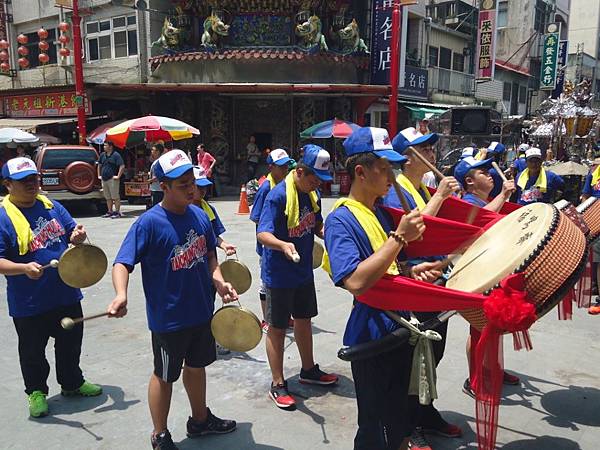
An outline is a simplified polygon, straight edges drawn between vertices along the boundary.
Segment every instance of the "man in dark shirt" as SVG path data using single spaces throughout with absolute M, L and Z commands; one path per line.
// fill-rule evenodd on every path
M 111 218 L 118 218 L 122 217 L 120 210 L 120 193 L 119 195 L 120 180 L 125 167 L 123 159 L 119 153 L 114 151 L 114 147 L 112 143 L 107 141 L 103 144 L 105 152 L 100 155 L 98 166 L 98 178 L 102 180 L 102 188 L 107 204 L 107 213 L 102 217 Z

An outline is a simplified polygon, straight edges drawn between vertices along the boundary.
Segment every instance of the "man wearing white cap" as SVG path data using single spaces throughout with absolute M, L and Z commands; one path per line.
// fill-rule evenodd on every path
M 511 167 L 513 178 L 516 177 L 516 174 L 522 172 L 527 166 L 525 155 L 525 152 L 531 147 L 527 144 L 523 143 L 517 147 L 517 155 L 516 159 L 511 162 Z
M 552 172 L 547 170 L 542 167 L 542 153 L 539 148 L 533 147 L 527 150 L 525 154 L 527 166 L 524 170 L 517 174 L 516 180 L 517 186 L 517 202 L 522 205 L 525 205 L 537 202 L 550 203 L 554 201 L 555 194 L 564 188 L 564 182 L 562 178 Z

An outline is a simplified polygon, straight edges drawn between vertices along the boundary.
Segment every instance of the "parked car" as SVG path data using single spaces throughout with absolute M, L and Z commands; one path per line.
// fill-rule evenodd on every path
M 104 214 L 107 208 L 101 188 L 101 183 L 97 176 L 97 164 L 99 157 L 98 153 L 92 146 L 60 145 L 46 145 L 37 150 L 34 156 L 34 160 L 41 175 L 41 188 L 50 198 L 65 202 L 82 201 L 94 203 L 99 213 Z

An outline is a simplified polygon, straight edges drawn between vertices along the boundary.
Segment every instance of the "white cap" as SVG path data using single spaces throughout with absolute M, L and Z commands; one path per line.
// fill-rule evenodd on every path
M 461 159 L 467 158 L 468 157 L 472 157 L 475 155 L 476 151 L 477 150 L 472 147 L 465 147 L 462 151 L 461 155 Z
M 175 179 L 179 177 L 189 170 L 193 168 L 192 164 L 186 153 L 178 149 L 174 149 L 160 156 L 155 167 L 155 172 L 156 176 L 160 181 L 164 178 Z
M 535 158 L 542 158 L 542 153 L 540 149 L 535 147 L 532 147 L 525 151 L 525 153 L 526 159 Z
M 519 152 L 526 151 L 531 147 L 527 144 L 523 143 L 518 146 L 518 150 Z

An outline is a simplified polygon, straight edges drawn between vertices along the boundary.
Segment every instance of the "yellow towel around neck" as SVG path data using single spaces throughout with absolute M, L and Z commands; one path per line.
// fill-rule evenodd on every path
M 203 210 L 208 216 L 210 221 L 212 221 L 216 218 L 214 212 L 207 202 L 206 200 L 202 199 L 200 202 L 200 206 Z
M 429 191 L 423 182 L 421 182 L 420 186 L 418 191 L 409 179 L 403 174 L 398 174 L 397 181 L 403 189 L 404 189 L 412 196 L 416 204 L 419 211 L 421 211 L 426 207 L 427 201 L 431 200 L 431 195 Z M 423 199 L 420 190 L 425 195 L 426 199 Z
M 299 227 L 300 213 L 298 193 L 294 179 L 296 171 L 292 170 L 285 178 L 286 188 L 286 199 L 285 214 L 287 217 L 287 230 Z M 311 191 L 309 196 L 313 210 L 316 214 L 319 210 L 317 192 Z
M 6 211 L 7 215 L 14 227 L 17 237 L 17 242 L 19 250 L 19 255 L 25 255 L 29 250 L 29 245 L 34 237 L 30 225 L 28 221 L 20 210 L 10 199 L 10 195 L 7 195 L 3 200 L 2 205 Z M 50 199 L 41 194 L 38 194 L 35 199 L 41 201 L 46 209 L 52 209 L 54 206 Z
M 592 174 L 591 186 L 594 187 L 600 180 L 600 165 L 598 165 L 595 169 Z
M 367 236 L 374 253 L 384 244 L 388 238 L 381 224 L 372 210 L 362 203 L 349 198 L 341 198 L 333 205 L 332 212 L 342 206 L 347 207 L 357 220 Z M 330 259 L 326 250 L 323 257 L 322 268 L 331 275 Z M 400 273 L 396 262 L 392 262 L 391 266 L 387 269 L 387 273 L 391 275 L 397 275 Z
M 537 179 L 535 183 L 532 187 L 537 187 L 541 192 L 545 193 L 547 190 L 547 177 L 544 168 L 541 168 Z M 517 185 L 523 191 L 525 190 L 530 178 L 529 174 L 529 170 L 527 167 L 521 174 L 518 179 Z
M 276 185 L 277 184 L 274 179 L 271 173 L 269 173 L 266 178 L 266 181 L 268 181 L 270 185 L 270 189 L 272 190 Z

